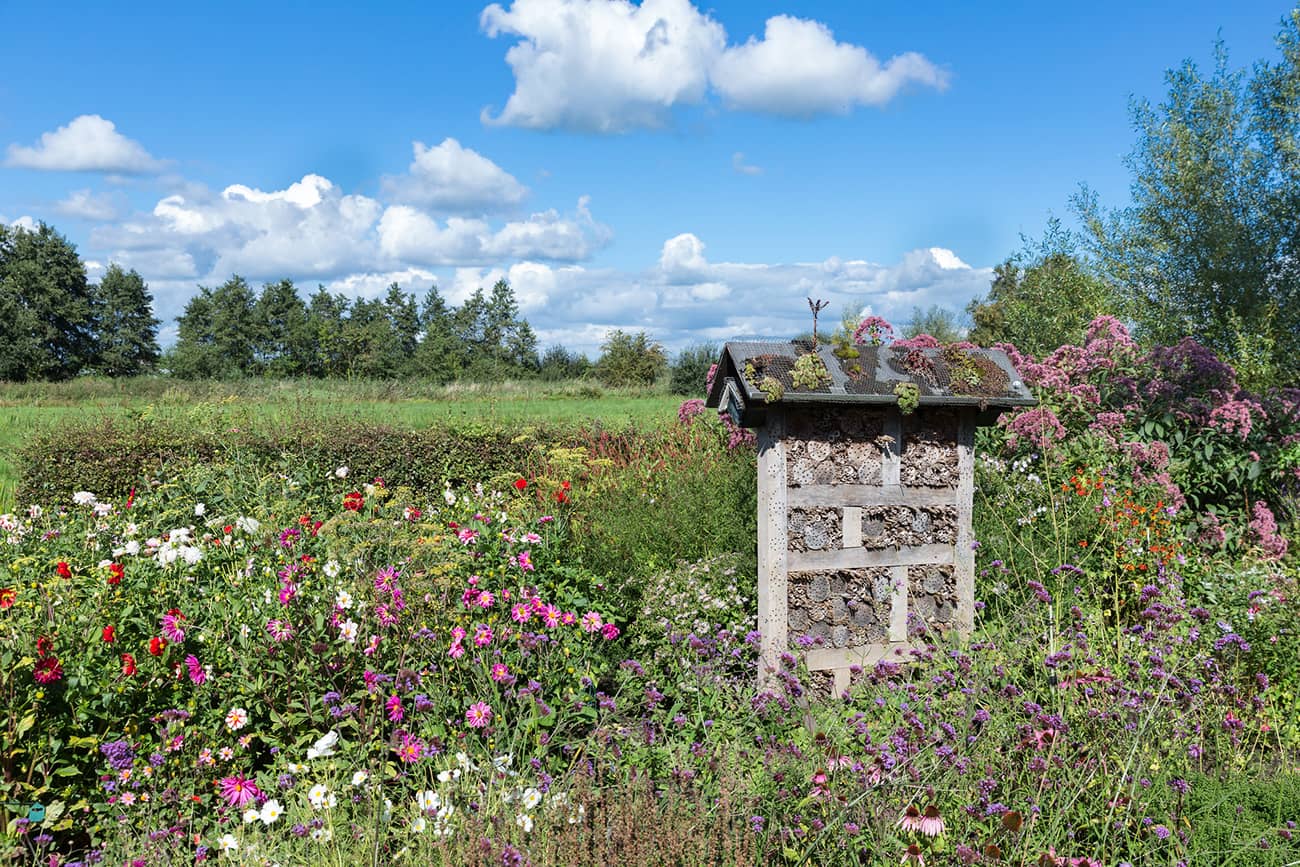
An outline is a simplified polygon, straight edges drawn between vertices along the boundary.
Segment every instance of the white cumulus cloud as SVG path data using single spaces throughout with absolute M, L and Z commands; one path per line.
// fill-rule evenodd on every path
M 947 83 L 947 74 L 915 51 L 899 55 L 882 64 L 861 46 L 836 41 L 830 29 L 820 22 L 781 15 L 768 19 L 763 40 L 751 39 L 744 44 L 726 49 L 712 69 L 712 83 L 729 106 L 744 110 L 792 116 L 806 116 L 824 113 L 846 114 L 859 105 L 880 106 L 891 100 L 906 84 L 915 83 L 943 90 Z
M 414 158 L 405 175 L 384 177 L 382 184 L 383 191 L 395 202 L 433 207 L 438 209 L 483 212 L 500 210 L 519 204 L 527 196 L 528 190 L 514 177 L 491 160 L 471 149 L 463 147 L 456 139 L 448 137 L 438 146 L 429 147 L 418 141 L 413 143 Z
M 506 59 L 515 74 L 516 88 L 499 115 L 482 114 L 485 122 L 533 128 L 561 127 L 604 133 L 662 124 L 671 106 L 703 102 L 707 91 L 709 67 L 726 43 L 724 27 L 686 0 L 647 0 L 638 6 L 626 0 L 515 0 L 508 10 L 495 3 L 481 13 L 481 25 L 489 36 L 510 35 L 520 39 L 507 50 Z
M 638 6 L 626 0 L 513 0 L 508 9 L 494 2 L 481 13 L 480 24 L 489 37 L 516 37 L 505 58 L 514 73 L 515 89 L 498 115 L 484 109 L 483 122 L 540 129 L 563 128 L 604 134 L 665 125 L 675 106 L 702 104 L 715 93 L 727 108 L 795 117 L 848 112 L 858 106 L 884 106 L 908 83 L 944 89 L 948 74 L 917 52 L 906 52 L 881 63 L 863 46 L 837 41 L 829 28 L 821 22 L 781 14 L 767 19 L 763 38 L 730 46 L 724 26 L 689 0 L 646 0 Z
M 108 172 L 122 174 L 148 174 L 161 171 L 165 164 L 150 155 L 142 145 L 118 132 L 114 123 L 98 115 L 80 115 L 67 125 L 41 135 L 38 143 L 29 147 L 13 144 L 8 147 L 6 166 L 52 171 Z

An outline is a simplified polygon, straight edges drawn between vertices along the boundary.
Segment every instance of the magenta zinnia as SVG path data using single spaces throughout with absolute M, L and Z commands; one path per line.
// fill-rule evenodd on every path
M 480 701 L 470 706 L 467 710 L 465 715 L 467 724 L 471 727 L 476 728 L 482 728 L 488 725 L 493 715 L 491 707 L 487 703 Z
M 252 779 L 236 774 L 222 778 L 218 782 L 218 794 L 233 807 L 241 807 L 261 797 L 261 792 Z

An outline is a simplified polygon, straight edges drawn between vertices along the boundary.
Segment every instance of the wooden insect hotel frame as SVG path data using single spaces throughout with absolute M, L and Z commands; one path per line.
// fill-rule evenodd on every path
M 975 429 L 993 422 L 1001 410 L 1035 402 L 1003 352 L 962 348 L 818 347 L 799 342 L 725 344 L 705 404 L 726 411 L 738 425 L 754 429 L 758 440 L 758 591 L 761 683 L 769 683 L 784 653 L 802 654 L 817 694 L 840 695 L 850 686 L 852 674 L 883 659 L 904 657 L 915 628 L 971 631 L 974 612 L 974 557 L 972 527 Z

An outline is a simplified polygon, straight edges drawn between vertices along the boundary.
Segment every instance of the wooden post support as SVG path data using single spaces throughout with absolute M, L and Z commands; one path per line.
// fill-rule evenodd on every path
M 788 651 L 788 608 L 787 585 L 788 513 L 786 449 L 783 439 L 785 431 L 784 417 L 778 410 L 769 414 L 768 423 L 757 431 L 758 449 L 758 614 L 760 635 L 759 688 L 771 688 L 780 665 L 780 656 Z

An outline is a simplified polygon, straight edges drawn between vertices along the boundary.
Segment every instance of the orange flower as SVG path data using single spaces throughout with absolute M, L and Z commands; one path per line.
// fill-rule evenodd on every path
M 13 588 L 4 588 L 0 590 L 0 609 L 7 609 L 13 606 L 16 601 L 16 590 Z

